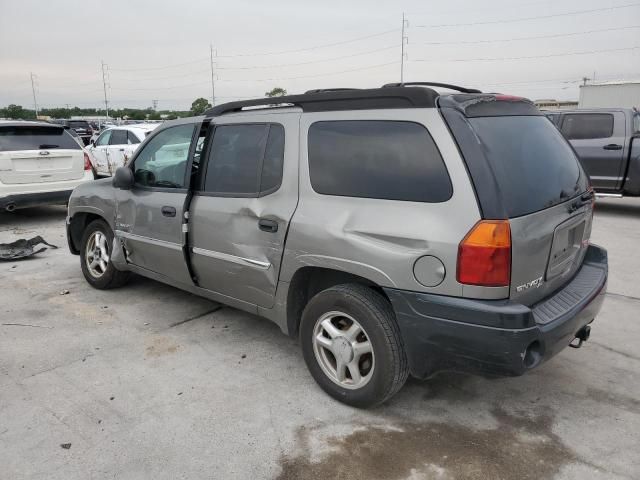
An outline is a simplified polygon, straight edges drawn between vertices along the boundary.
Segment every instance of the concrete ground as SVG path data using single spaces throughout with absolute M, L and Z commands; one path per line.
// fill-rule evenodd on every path
M 610 249 L 610 289 L 602 312 L 593 325 L 592 338 L 582 350 L 569 349 L 525 377 L 491 380 L 449 372 L 426 382 L 411 381 L 385 406 L 365 411 L 344 406 L 325 395 L 308 374 L 297 344 L 267 321 L 143 278 L 135 278 L 127 287 L 112 291 L 92 290 L 82 277 L 78 258 L 67 251 L 64 235 L 65 210 L 56 206 L 0 215 L 0 243 L 38 235 L 61 247 L 23 261 L 0 263 L 0 479 L 200 478 L 359 479 L 485 478 L 640 479 L 640 262 L 640 200 L 599 200 L 592 240 Z

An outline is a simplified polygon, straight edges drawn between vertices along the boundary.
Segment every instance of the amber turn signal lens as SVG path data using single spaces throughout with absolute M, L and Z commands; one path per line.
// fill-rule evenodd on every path
M 510 226 L 508 220 L 484 220 L 477 223 L 465 237 L 459 245 L 457 267 L 457 279 L 459 283 L 482 286 L 509 286 L 510 282 L 511 260 L 511 241 Z

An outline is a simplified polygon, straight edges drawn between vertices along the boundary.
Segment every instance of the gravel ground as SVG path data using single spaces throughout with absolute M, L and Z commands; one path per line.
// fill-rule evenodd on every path
M 592 240 L 610 250 L 609 292 L 602 311 L 593 326 L 591 339 L 581 350 L 568 349 L 532 373 L 519 378 L 489 379 L 453 373 L 442 374 L 426 382 L 411 381 L 385 406 L 365 411 L 343 406 L 322 393 L 308 374 L 297 344 L 270 322 L 137 276 L 127 287 L 110 292 L 91 289 L 81 276 L 78 257 L 69 254 L 64 235 L 65 208 L 55 207 L 25 210 L 10 214 L 0 213 L 0 243 L 39 235 L 60 247 L 27 260 L 0 263 L 0 479 L 178 478 L 303 479 L 337 478 L 362 479 L 483 478 L 640 479 L 640 331 L 640 199 L 609 199 L 598 202 Z

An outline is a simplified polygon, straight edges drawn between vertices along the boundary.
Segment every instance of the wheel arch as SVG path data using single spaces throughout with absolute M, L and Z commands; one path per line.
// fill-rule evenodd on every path
M 101 215 L 94 212 L 81 211 L 76 213 L 69 219 L 68 228 L 68 241 L 70 250 L 74 255 L 79 255 L 81 242 L 83 234 L 86 228 L 92 221 L 100 219 L 109 225 L 109 222 Z
M 287 331 L 290 336 L 297 337 L 303 310 L 311 298 L 319 292 L 336 285 L 347 284 L 357 284 L 364 285 L 379 293 L 389 302 L 388 297 L 381 286 L 373 280 L 345 271 L 330 268 L 314 266 L 305 266 L 296 270 L 292 277 L 288 287 L 286 308 L 287 326 Z

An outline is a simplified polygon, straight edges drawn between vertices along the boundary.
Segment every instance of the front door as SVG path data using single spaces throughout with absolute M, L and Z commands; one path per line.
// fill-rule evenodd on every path
M 586 113 L 570 113 L 563 115 L 561 130 L 577 152 L 594 188 L 603 191 L 612 191 L 619 188 L 624 174 L 623 169 L 623 150 L 625 142 L 625 117 L 622 112 L 604 113 Z
M 135 184 L 131 190 L 117 190 L 118 199 L 116 223 L 116 234 L 123 242 L 128 262 L 176 281 L 190 285 L 192 281 L 188 272 L 183 251 L 183 230 L 184 206 L 188 190 L 188 179 L 189 161 L 194 132 L 199 124 L 190 123 L 164 128 L 156 134 L 142 147 L 133 160 L 131 167 L 134 171 Z
M 202 176 L 200 188 L 194 194 L 190 214 L 190 233 L 191 261 L 199 286 L 226 296 L 266 308 L 273 306 L 287 229 L 297 203 L 299 113 L 278 114 L 278 123 L 265 123 L 261 115 L 239 119 L 222 119 L 210 127 L 209 141 L 202 159 Z
M 89 150 L 94 160 L 94 168 L 99 175 L 110 175 L 108 153 L 108 148 L 110 139 L 112 132 L 111 130 L 105 130 L 96 140 L 94 145 L 89 148 Z

